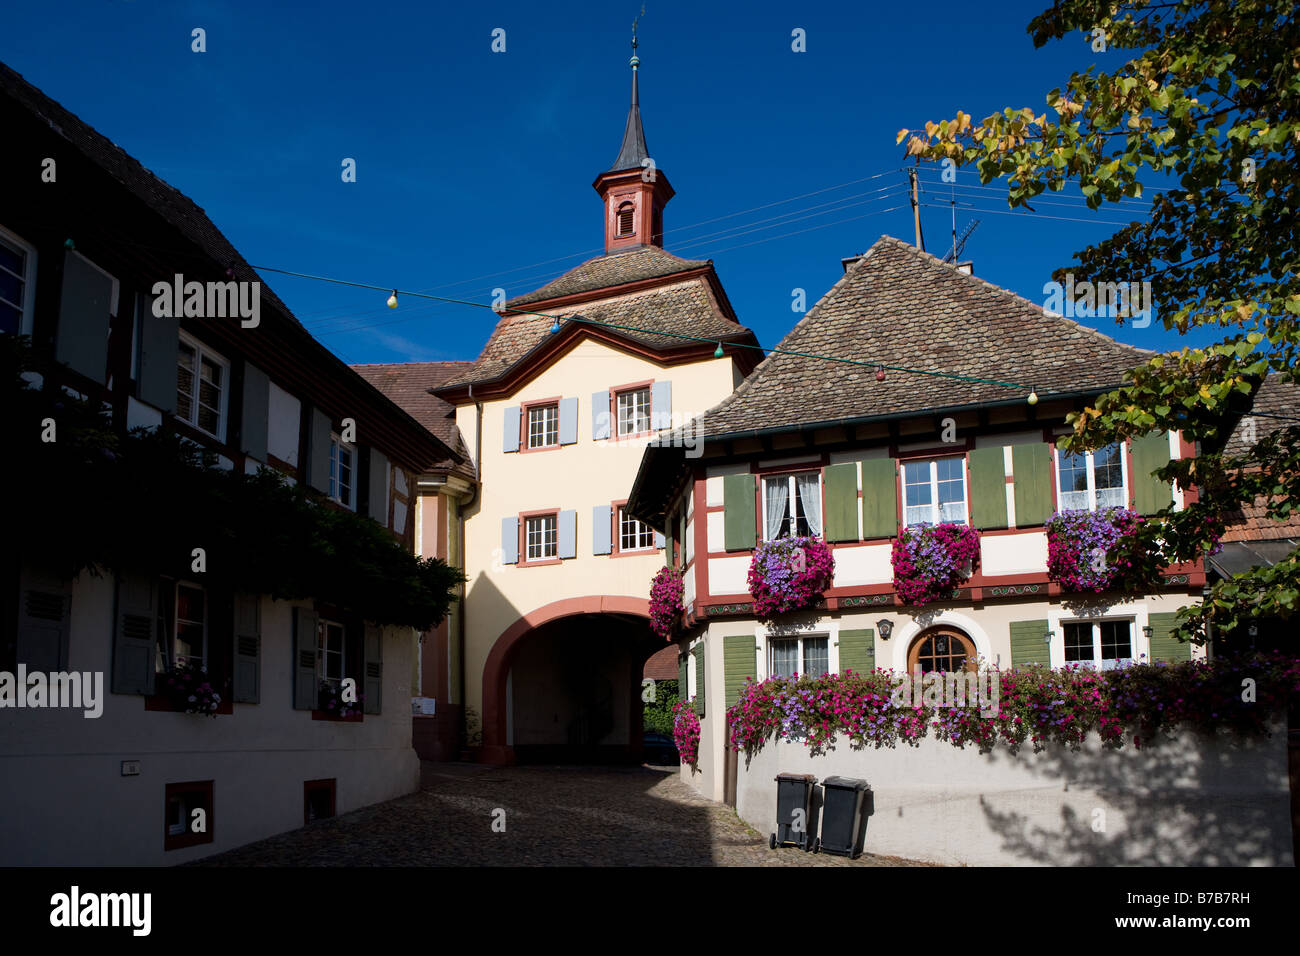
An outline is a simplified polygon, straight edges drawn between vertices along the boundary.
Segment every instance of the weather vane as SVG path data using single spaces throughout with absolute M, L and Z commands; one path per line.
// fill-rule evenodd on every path
M 637 41 L 637 26 L 641 17 L 643 17 L 645 13 L 645 7 L 643 3 L 640 13 L 634 20 L 632 34 L 632 46 L 634 54 L 638 44 Z

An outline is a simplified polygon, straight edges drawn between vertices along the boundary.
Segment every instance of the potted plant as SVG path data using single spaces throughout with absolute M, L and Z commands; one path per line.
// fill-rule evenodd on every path
M 753 599 L 753 610 L 760 620 L 769 620 L 782 613 L 815 606 L 831 583 L 834 571 L 834 560 L 829 546 L 820 538 L 813 536 L 790 536 L 763 542 L 755 550 L 748 573 L 748 586 Z
M 701 733 L 699 718 L 691 701 L 683 699 L 678 701 L 673 709 L 674 721 L 673 735 L 682 763 L 695 767 L 698 761 L 698 752 Z
M 681 572 L 671 567 L 663 567 L 656 574 L 652 582 L 650 593 L 650 617 L 652 630 L 666 640 L 670 639 L 674 628 L 684 609 L 683 603 L 684 589 Z
M 356 701 L 348 701 L 344 699 L 340 682 L 321 680 L 319 690 L 318 709 L 326 713 L 326 715 L 340 719 L 346 719 L 359 716 L 362 712 L 362 707 L 364 700 L 364 694 L 356 694 Z
M 904 527 L 893 543 L 891 555 L 896 593 L 906 604 L 921 605 L 948 598 L 957 587 L 972 574 L 979 557 L 979 533 L 964 524 L 953 523 L 923 524 Z
M 161 677 L 161 693 L 168 701 L 174 711 L 215 717 L 222 701 L 222 697 L 210 680 L 205 666 L 183 660 L 169 668 Z

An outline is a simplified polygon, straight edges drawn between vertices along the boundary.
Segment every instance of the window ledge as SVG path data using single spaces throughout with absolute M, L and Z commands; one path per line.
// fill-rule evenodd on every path
M 166 695 L 155 694 L 144 696 L 144 711 L 183 713 L 187 712 L 174 706 L 170 698 Z M 233 715 L 233 702 L 227 699 L 222 701 L 214 715 Z M 189 716 L 211 716 L 196 713 Z
M 364 713 L 359 713 L 349 717 L 340 717 L 327 711 L 318 709 L 312 710 L 312 720 L 335 722 L 360 723 L 364 721 Z

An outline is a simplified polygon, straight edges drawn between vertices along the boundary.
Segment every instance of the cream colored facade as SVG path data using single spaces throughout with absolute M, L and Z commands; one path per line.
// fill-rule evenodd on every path
M 635 555 L 594 554 L 593 508 L 626 500 L 649 437 L 593 439 L 592 394 L 631 383 L 671 382 L 671 410 L 654 409 L 656 424 L 686 422 L 727 396 L 743 376 L 729 356 L 670 366 L 593 338 L 580 338 L 569 350 L 507 396 L 457 407 L 456 420 L 467 445 L 478 458 L 475 463 L 481 484 L 478 498 L 466 512 L 465 528 L 467 705 L 484 715 L 484 673 L 491 651 L 505 633 L 524 619 L 541 623 L 557 615 L 592 612 L 598 603 L 621 597 L 630 605 L 646 603 L 652 576 L 666 562 L 662 546 Z M 576 557 L 538 566 L 503 562 L 502 521 L 545 509 L 576 511 Z M 506 452 L 503 439 L 508 408 L 557 397 L 578 399 L 576 443 L 545 450 Z M 513 716 L 508 716 L 505 746 L 513 746 Z M 586 602 L 582 612 L 573 602 Z

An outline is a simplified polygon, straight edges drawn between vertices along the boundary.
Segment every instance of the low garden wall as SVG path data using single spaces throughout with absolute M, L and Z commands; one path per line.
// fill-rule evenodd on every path
M 1293 865 L 1286 728 L 1274 721 L 1269 736 L 1243 736 L 1224 731 L 1208 734 L 1194 730 L 1120 750 L 1104 747 L 1097 732 L 1088 733 L 1077 752 L 1052 741 L 1040 752 L 996 748 L 986 753 L 928 737 L 891 747 L 853 746 L 841 739 L 816 756 L 803 742 L 772 738 L 738 759 L 737 812 L 765 836 L 774 830 L 777 773 L 813 773 L 820 781 L 834 775 L 864 779 L 871 785 L 874 812 L 867 818 L 864 851 L 949 864 L 990 865 L 1152 865 L 1193 866 Z

